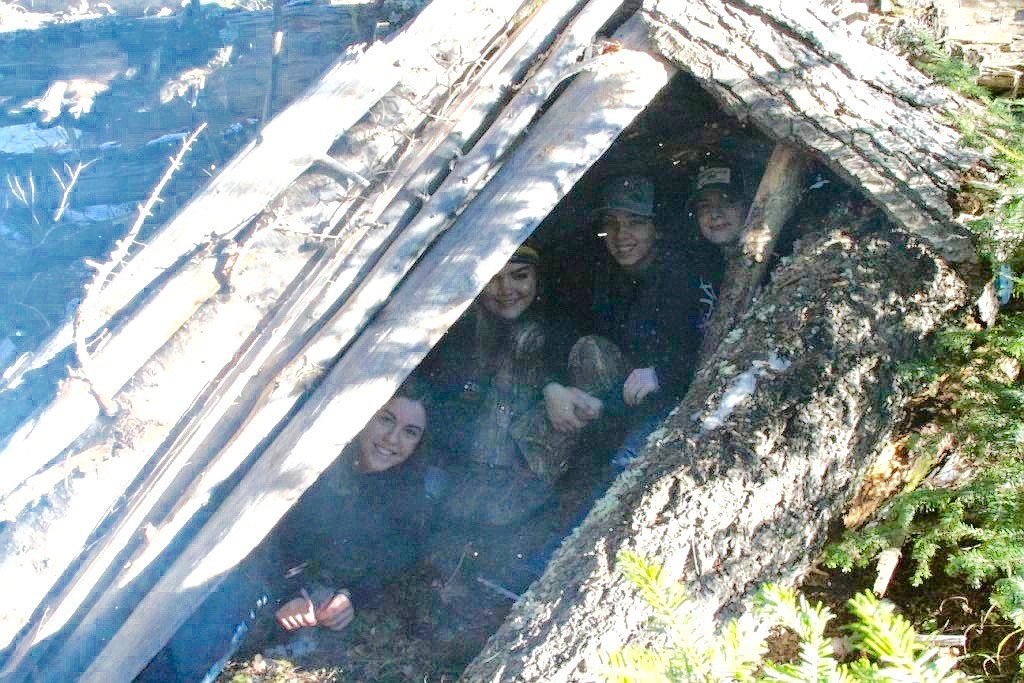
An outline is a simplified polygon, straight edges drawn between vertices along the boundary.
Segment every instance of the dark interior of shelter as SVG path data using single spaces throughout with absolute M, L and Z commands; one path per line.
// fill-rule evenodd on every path
M 510 359 L 525 354 L 539 328 L 561 353 L 593 328 L 595 274 L 608 265 L 610 249 L 600 216 L 607 202 L 607 188 L 625 178 L 647 178 L 652 184 L 657 251 L 674 278 L 698 274 L 714 286 L 695 285 L 695 292 L 662 290 L 666 305 L 690 296 L 709 315 L 729 252 L 702 239 L 693 214 L 693 188 L 702 166 L 726 164 L 752 197 L 775 142 L 723 112 L 692 78 L 680 74 L 619 138 L 538 228 L 509 265 L 514 280 L 516 263 L 535 268 L 537 297 L 529 302 L 532 325 L 489 328 L 474 324 L 480 301 L 472 306 L 414 374 L 414 379 L 389 402 L 256 551 L 221 585 L 138 680 L 199 680 L 212 667 L 226 664 L 220 680 L 288 662 L 310 672 L 325 672 L 323 680 L 454 680 L 502 622 L 515 600 L 542 572 L 552 553 L 634 456 L 622 457 L 628 429 L 586 429 L 562 449 L 571 454 L 533 485 L 523 484 L 533 463 L 514 449 L 493 448 L 481 457 L 467 451 L 479 446 L 481 429 L 500 441 L 502 430 L 520 436 L 545 418 L 541 411 L 525 422 L 511 415 L 543 400 L 539 389 L 524 398 L 515 387 L 497 397 L 466 374 L 483 367 L 493 385 L 509 368 L 474 357 L 472 349 L 488 334 L 512 334 Z M 856 194 L 822 166 L 807 173 L 807 186 L 792 223 L 806 222 L 857 200 Z M 699 326 L 692 320 L 692 338 L 668 340 L 678 354 L 683 392 L 699 346 Z M 679 399 L 670 395 L 660 411 L 648 411 L 648 433 Z M 789 229 L 772 258 L 783 257 L 799 234 Z M 481 428 L 479 414 L 490 410 L 492 420 Z M 605 398 L 607 413 L 623 399 Z M 496 304 L 514 306 L 514 292 Z M 556 429 L 542 446 L 561 439 Z M 538 328 L 537 319 L 559 323 Z

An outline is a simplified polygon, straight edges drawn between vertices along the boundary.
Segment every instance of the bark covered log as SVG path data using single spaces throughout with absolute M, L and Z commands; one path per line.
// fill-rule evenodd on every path
M 626 472 L 555 555 L 545 574 L 516 605 L 505 624 L 463 675 L 463 680 L 582 680 L 601 652 L 641 637 L 647 611 L 633 589 L 613 570 L 616 552 L 628 548 L 664 563 L 667 579 L 681 581 L 689 588 L 701 613 L 708 617 L 731 612 L 764 580 L 793 581 L 808 565 L 858 484 L 876 446 L 888 435 L 907 398 L 896 371 L 947 313 L 966 303 L 966 285 L 928 246 L 886 227 L 879 230 L 836 225 L 798 245 L 794 258 L 780 268 L 739 325 L 700 371 L 684 403 L 652 437 L 636 465 Z
M 927 240 L 950 261 L 975 261 L 975 249 L 965 229 L 954 222 L 947 196 L 958 189 L 960 174 L 978 160 L 976 155 L 960 146 L 958 133 L 938 122 L 935 111 L 940 105 L 953 105 L 943 93 L 897 57 L 854 38 L 834 15 L 807 3 L 776 0 L 699 0 L 683 3 L 666 0 L 647 0 L 643 14 L 657 49 L 699 81 L 728 112 L 753 123 L 778 142 L 789 142 L 813 153 L 839 175 L 874 201 L 895 223 Z

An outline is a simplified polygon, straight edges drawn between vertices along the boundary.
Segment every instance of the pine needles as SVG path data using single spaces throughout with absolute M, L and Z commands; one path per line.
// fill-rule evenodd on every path
M 840 662 L 826 629 L 835 616 L 822 604 L 813 604 L 793 589 L 767 584 L 754 597 L 752 610 L 739 619 L 731 620 L 717 632 L 698 623 L 694 608 L 681 585 L 665 580 L 659 567 L 633 553 L 623 552 L 618 555 L 620 571 L 635 585 L 653 612 L 652 631 L 668 638 L 669 646 L 657 650 L 634 646 L 606 655 L 602 675 L 614 683 L 714 681 L 771 681 L 785 683 L 841 683 L 861 681 L 896 681 L 940 683 L 963 680 L 964 676 L 955 670 L 956 660 L 923 643 L 908 620 L 866 591 L 849 600 L 849 609 L 857 620 L 848 628 L 855 657 L 851 662 Z M 798 655 L 788 662 L 766 660 L 766 638 L 778 629 L 790 631 L 799 638 Z
M 906 538 L 913 570 L 910 581 L 916 587 L 931 577 L 936 557 L 945 557 L 943 571 L 977 588 L 992 584 L 991 603 L 1019 628 L 1024 628 L 1024 425 L 1019 417 L 1024 413 L 1024 390 L 1017 381 L 1020 365 L 1024 360 L 1024 313 L 1005 315 L 998 326 L 984 332 L 949 328 L 939 337 L 931 380 L 945 384 L 945 392 L 954 396 L 946 411 L 945 429 L 956 437 L 958 451 L 977 473 L 954 488 L 920 488 L 909 490 L 891 500 L 880 519 L 863 529 L 846 533 L 840 541 L 826 548 L 825 565 L 847 571 L 870 564 L 883 549 L 900 546 Z M 919 378 L 927 376 L 922 363 L 912 373 Z

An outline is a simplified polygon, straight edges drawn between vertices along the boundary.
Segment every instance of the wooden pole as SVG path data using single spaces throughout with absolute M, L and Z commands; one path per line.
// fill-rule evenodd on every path
M 722 287 L 710 327 L 702 343 L 700 359 L 708 358 L 748 308 L 767 271 L 768 262 L 783 226 L 792 214 L 802 195 L 804 174 L 808 161 L 804 154 L 794 147 L 784 144 L 777 144 L 773 151 L 748 212 L 743 231 L 739 239 L 738 249 L 728 260 Z

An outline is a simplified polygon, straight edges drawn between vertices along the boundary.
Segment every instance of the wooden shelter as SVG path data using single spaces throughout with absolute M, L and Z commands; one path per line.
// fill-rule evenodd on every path
M 720 315 L 733 332 L 707 354 L 690 394 L 633 467 L 567 542 L 464 678 L 468 680 L 575 680 L 601 649 L 642 633 L 643 612 L 610 567 L 617 549 L 628 546 L 663 558 L 673 576 L 687 582 L 709 616 L 738 603 L 758 581 L 798 575 L 891 428 L 902 404 L 893 369 L 944 317 L 970 299 L 959 267 L 973 261 L 975 247 L 948 205 L 963 172 L 977 161 L 937 116 L 958 104 L 895 57 L 856 40 L 827 11 L 789 0 L 646 0 L 642 7 L 619 0 L 553 0 L 490 4 L 435 0 L 396 37 L 344 55 L 307 91 L 286 107 L 102 286 L 88 289 L 80 311 L 38 353 L 4 376 L 8 393 L 77 350 L 76 372 L 2 442 L 0 492 L 9 534 L 46 535 L 60 525 L 28 514 L 40 484 L 87 462 L 123 483 L 99 507 L 110 512 L 62 542 L 71 552 L 47 555 L 54 575 L 45 595 L 28 595 L 29 608 L 6 651 L 3 680 L 131 680 L 227 573 L 253 549 L 417 364 L 490 279 L 674 76 L 710 94 L 724 113 L 755 127 L 775 143 L 746 235 L 772 235 L 795 200 L 809 158 L 823 165 L 885 212 L 885 230 L 859 233 L 855 224 L 838 225 L 802 242 L 791 260 L 756 297 L 766 241 L 751 239 Z M 742 372 L 754 373 L 758 389 L 731 414 L 718 414 L 722 397 Z M 79 497 L 73 490 L 62 501 L 65 516 L 74 516 Z M 16 577 L 18 558 L 7 556 L 0 571 Z

